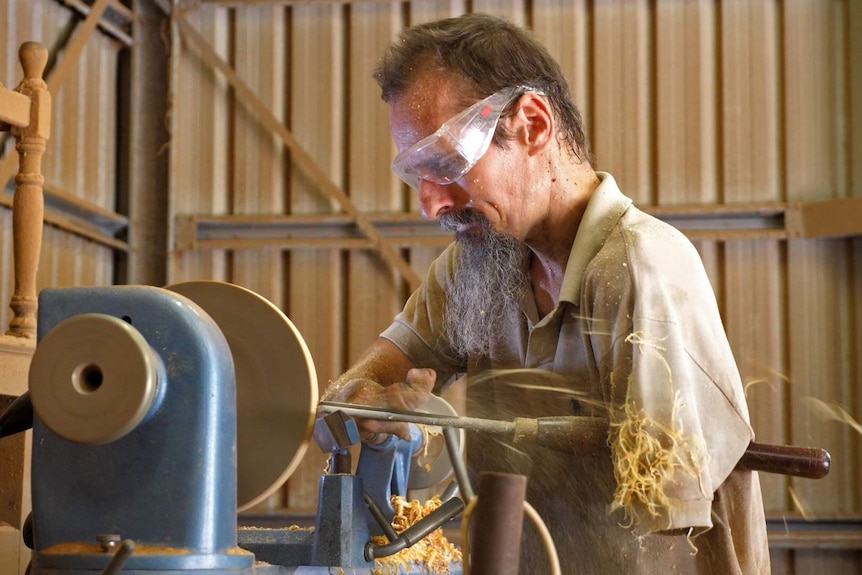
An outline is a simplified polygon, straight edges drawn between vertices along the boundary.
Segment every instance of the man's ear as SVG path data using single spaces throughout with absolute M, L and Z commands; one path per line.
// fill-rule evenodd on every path
M 526 93 L 519 98 L 515 115 L 513 127 L 516 131 L 516 138 L 522 143 L 528 146 L 530 155 L 535 155 L 545 151 L 554 140 L 555 128 L 555 121 L 550 104 L 544 97 L 534 93 Z

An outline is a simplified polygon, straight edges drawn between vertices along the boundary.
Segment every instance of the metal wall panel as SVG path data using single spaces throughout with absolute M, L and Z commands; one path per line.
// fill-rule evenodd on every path
M 417 211 L 417 200 L 387 170 L 393 154 L 385 110 L 370 75 L 381 50 L 404 25 L 472 10 L 496 13 L 532 27 L 561 62 L 586 119 L 599 167 L 613 173 L 624 191 L 642 205 L 713 205 L 752 202 L 810 201 L 862 196 L 859 162 L 862 71 L 857 57 L 862 11 L 851 0 L 698 0 L 486 1 L 287 3 L 267 8 L 206 6 L 189 12 L 188 19 L 286 125 L 328 176 L 364 212 Z M 818 482 L 763 475 L 764 497 L 771 516 L 861 516 L 859 434 L 846 424 L 821 419 L 805 397 L 837 402 L 859 418 L 862 269 L 859 239 L 738 239 L 723 241 L 701 237 L 695 241 L 714 286 L 748 392 L 754 427 L 760 441 L 820 446 L 831 450 L 835 464 L 829 477 Z M 220 77 L 174 32 L 171 215 L 246 213 L 322 214 L 337 209 L 311 177 L 278 151 Z M 322 386 L 346 367 L 391 319 L 409 293 L 405 283 L 371 252 L 358 250 L 307 247 L 290 250 L 176 250 L 169 263 L 171 279 L 212 278 L 236 281 L 270 294 L 308 337 Z M 835 552 L 777 551 L 774 571 L 812 572 L 816 560 L 841 573 L 860 568 L 858 550 Z M 321 458 L 317 453 L 290 479 L 282 503 L 295 510 L 314 508 Z M 420 275 L 440 247 L 424 245 L 400 250 Z M 242 52 L 256 24 L 259 37 L 246 58 Z M 248 154 L 249 133 L 257 146 L 267 141 L 264 154 Z
M 330 175 L 334 183 L 343 187 L 345 177 L 346 101 L 344 78 L 346 63 L 345 8 L 336 4 L 323 4 L 316 6 L 296 6 L 291 15 L 289 82 L 291 88 L 290 113 L 290 127 L 317 163 Z M 346 267 L 340 250 L 298 249 L 289 254 L 288 292 L 290 316 L 306 340 L 315 364 L 321 388 L 338 375 L 344 360 L 344 340 L 332 335 L 343 332 L 345 324 L 344 303 L 346 295 L 344 291 Z M 318 484 L 327 457 L 313 446 L 308 452 L 299 471 L 288 480 L 287 507 L 313 510 L 316 506 Z M 323 196 L 299 169 L 290 171 L 289 203 L 291 212 L 299 214 L 328 212 L 336 209 L 332 202 Z
M 51 133 L 42 163 L 45 185 L 71 196 L 82 205 L 113 212 L 116 206 L 117 190 L 117 105 L 118 57 L 123 44 L 97 30 L 85 46 L 65 82 L 52 92 L 53 107 Z M 80 15 L 55 0 L 0 0 L 0 25 L 5 32 L 0 42 L 0 80 L 8 88 L 16 87 L 22 76 L 18 55 L 18 46 L 27 41 L 39 41 L 49 49 L 50 58 L 45 74 L 50 83 L 51 72 L 59 67 L 68 54 L 64 51 L 81 21 Z M 43 236 L 37 287 L 108 285 L 114 281 L 114 251 L 61 227 L 46 226 Z M 3 285 L 0 291 L 3 301 L 0 311 L 0 323 L 4 331 L 12 315 L 8 307 L 12 282 L 11 211 L 3 206 L 0 245 Z M 4 154 L 16 154 L 9 133 L 1 133 Z M 11 179 L 3 193 L 13 193 L 15 181 Z M 50 213 L 55 206 L 48 198 L 46 208 Z

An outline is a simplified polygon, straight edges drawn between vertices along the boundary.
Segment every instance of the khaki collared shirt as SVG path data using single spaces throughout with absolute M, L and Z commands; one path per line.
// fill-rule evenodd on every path
M 417 366 L 435 368 L 439 381 L 450 381 L 466 372 L 472 376 L 515 368 L 534 368 L 555 374 L 536 382 L 536 372 L 501 377 L 468 379 L 468 414 L 503 419 L 565 415 L 594 415 L 610 419 L 609 447 L 592 456 L 579 456 L 521 443 L 504 447 L 509 439 L 477 434 L 468 440 L 468 459 L 474 471 L 495 470 L 528 475 L 528 498 L 549 526 L 560 554 L 564 573 L 769 573 L 769 556 L 758 474 L 733 469 L 753 437 L 740 377 L 725 334 L 711 285 L 695 248 L 678 230 L 640 211 L 621 193 L 610 174 L 599 173 L 601 182 L 591 198 L 578 230 L 565 272 L 559 301 L 551 313 L 541 319 L 531 292 L 524 297 L 512 331 L 501 334 L 488 358 L 453 359 L 443 325 L 446 293 L 458 260 L 458 244 L 451 245 L 431 266 L 425 281 L 383 335 L 400 347 Z M 619 485 L 629 484 L 632 476 L 612 458 L 649 444 L 634 442 L 630 429 L 654 438 L 677 457 L 663 469 L 661 498 L 655 506 L 633 499 L 628 513 L 613 502 Z M 527 528 L 522 554 L 522 573 L 544 572 L 543 550 Z

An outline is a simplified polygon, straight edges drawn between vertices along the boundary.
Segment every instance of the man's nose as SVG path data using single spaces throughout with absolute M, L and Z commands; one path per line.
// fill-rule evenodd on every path
M 435 220 L 452 211 L 461 208 L 468 202 L 467 194 L 456 185 L 452 184 L 444 185 L 424 180 L 420 180 L 419 193 L 419 197 L 422 214 L 424 218 Z

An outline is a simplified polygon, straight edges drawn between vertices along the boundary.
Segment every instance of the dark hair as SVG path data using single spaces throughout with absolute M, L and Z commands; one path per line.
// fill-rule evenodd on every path
M 530 32 L 504 19 L 485 14 L 469 14 L 422 24 L 404 30 L 383 55 L 373 76 L 381 88 L 383 101 L 389 102 L 409 88 L 418 74 L 433 66 L 445 69 L 464 78 L 469 87 L 481 98 L 506 87 L 524 85 L 537 89 L 546 95 L 558 120 L 559 136 L 579 159 L 591 161 L 582 118 L 571 97 L 569 86 L 559 65 L 536 37 Z M 504 146 L 505 134 L 501 135 L 498 130 L 494 142 Z

